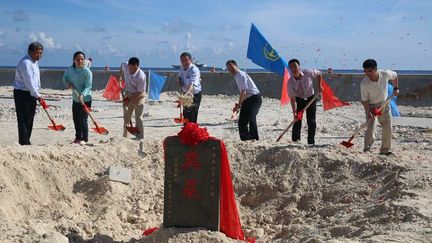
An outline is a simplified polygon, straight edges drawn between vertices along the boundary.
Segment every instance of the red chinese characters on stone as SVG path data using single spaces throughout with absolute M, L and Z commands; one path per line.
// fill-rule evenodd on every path
M 184 155 L 185 160 L 183 164 L 182 163 L 182 168 L 185 170 L 189 169 L 200 170 L 202 165 L 199 163 L 198 159 L 198 155 L 196 151 L 192 151 L 190 152 L 186 152 Z
M 182 190 L 182 194 L 184 198 L 189 199 L 201 199 L 203 198 L 199 193 L 197 189 L 198 182 L 197 179 L 187 179 L 185 182 L 184 188 Z

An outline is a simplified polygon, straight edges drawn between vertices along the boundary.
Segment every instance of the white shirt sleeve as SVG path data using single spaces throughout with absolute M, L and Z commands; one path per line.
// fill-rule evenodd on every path
M 240 91 L 241 92 L 247 89 L 248 89 L 247 81 L 247 77 L 245 73 L 239 73 L 241 74 L 236 77 L 238 77 L 237 84 Z
M 198 86 L 200 81 L 199 78 L 200 80 L 199 69 L 198 71 L 195 67 L 191 69 L 190 74 L 191 74 L 189 80 L 190 78 L 191 83 L 196 86 L 197 84 Z
M 37 98 L 41 97 L 40 93 L 38 92 L 39 86 L 39 80 L 36 80 L 37 77 L 34 76 L 34 73 L 32 65 L 30 62 L 24 61 L 25 62 L 21 62 L 22 67 L 21 65 L 20 69 L 23 77 L 23 81 L 25 86 L 30 92 L 31 96 Z
M 140 81 L 137 86 L 137 91 L 140 92 L 145 93 L 146 89 L 146 76 L 144 72 L 142 70 L 140 73 Z
M 385 72 L 388 76 L 388 80 L 393 80 L 397 78 L 397 73 L 391 70 L 385 70 Z

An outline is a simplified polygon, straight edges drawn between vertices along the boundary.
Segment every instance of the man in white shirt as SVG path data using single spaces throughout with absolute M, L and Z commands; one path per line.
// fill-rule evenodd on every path
M 178 76 L 177 85 L 181 87 L 184 93 L 189 93 L 193 95 L 193 105 L 190 107 L 184 107 L 183 113 L 184 117 L 190 122 L 196 123 L 198 115 L 199 108 L 201 101 L 201 85 L 200 70 L 193 64 L 191 54 L 185 52 L 180 55 L 181 67 Z
M 361 101 L 365 111 L 367 120 L 371 119 L 368 125 L 364 141 L 364 151 L 366 152 L 370 151 L 372 145 L 375 139 L 374 132 L 375 134 L 376 121 L 375 116 L 377 116 L 378 120 L 382 127 L 382 139 L 380 154 L 385 155 L 391 155 L 391 144 L 392 134 L 391 111 L 388 105 L 382 110 L 382 114 L 373 114 L 374 109 L 379 108 L 386 100 L 388 95 L 387 86 L 389 80 L 393 80 L 393 87 L 394 85 L 393 95 L 396 96 L 399 94 L 398 81 L 398 77 L 396 72 L 389 70 L 377 70 L 377 62 L 372 59 L 367 59 L 363 64 L 365 75 L 362 80 L 360 85 Z
M 256 117 L 258 113 L 262 103 L 262 99 L 260 95 L 259 91 L 254 82 L 249 75 L 245 72 L 238 69 L 237 63 L 233 60 L 226 61 L 226 66 L 229 72 L 233 75 L 237 85 L 240 92 L 238 103 L 236 103 L 233 109 L 233 112 L 238 112 L 240 108 L 240 113 L 238 121 L 239 134 L 242 141 L 249 140 L 259 140 L 258 130 L 257 126 Z
M 124 111 L 124 117 L 123 136 L 127 137 L 128 134 L 126 128 L 130 121 L 131 120 L 133 111 L 135 110 L 135 121 L 136 125 L 140 132 L 136 139 L 143 139 L 144 135 L 143 120 L 143 115 L 145 99 L 146 81 L 146 76 L 144 72 L 140 69 L 139 64 L 139 58 L 133 57 L 129 59 L 128 63 L 122 63 L 120 70 L 120 81 L 123 80 L 125 81 L 125 96 L 123 101 L 125 106 L 128 107 Z
M 14 99 L 17 116 L 19 141 L 19 145 L 31 145 L 30 140 L 36 108 L 36 103 L 38 99 L 45 108 L 46 104 L 39 93 L 40 85 L 40 73 L 38 63 L 42 56 L 43 50 L 43 46 L 37 42 L 31 42 L 28 48 L 28 54 L 21 59 L 17 65 L 13 86 L 14 86 Z

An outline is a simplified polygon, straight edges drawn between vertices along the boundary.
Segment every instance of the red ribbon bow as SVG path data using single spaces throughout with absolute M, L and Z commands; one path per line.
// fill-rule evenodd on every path
M 208 140 L 209 136 L 207 129 L 208 128 L 200 128 L 198 124 L 197 123 L 187 122 L 182 129 L 178 134 L 182 144 L 190 145 L 191 146 L 196 145 L 207 140 Z

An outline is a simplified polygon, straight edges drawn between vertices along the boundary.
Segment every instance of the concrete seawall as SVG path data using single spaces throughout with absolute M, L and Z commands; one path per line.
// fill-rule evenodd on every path
M 432 105 L 432 75 L 399 75 L 399 84 L 401 92 L 398 103 L 400 104 L 418 106 L 427 106 Z M 324 74 L 324 77 L 333 90 L 336 96 L 345 101 L 359 101 L 359 84 L 363 75 L 361 74 Z M 238 95 L 238 89 L 231 74 L 224 72 L 220 72 L 214 73 L 205 72 L 201 73 L 202 81 L 203 94 L 214 95 L 220 94 L 231 95 Z M 264 97 L 279 98 L 282 84 L 282 77 L 276 74 L 262 72 L 264 73 L 248 73 L 255 82 Z M 62 78 L 63 70 L 42 70 L 41 71 L 42 88 L 63 89 Z M 104 89 L 107 81 L 110 75 L 117 75 L 119 72 L 98 70 L 93 72 L 93 90 L 97 90 Z M 9 68 L 0 68 L 0 86 L 12 86 L 15 73 L 15 69 Z M 161 72 L 159 73 L 168 77 L 164 87 L 162 91 L 174 91 L 179 89 L 175 85 L 177 73 L 173 72 Z

